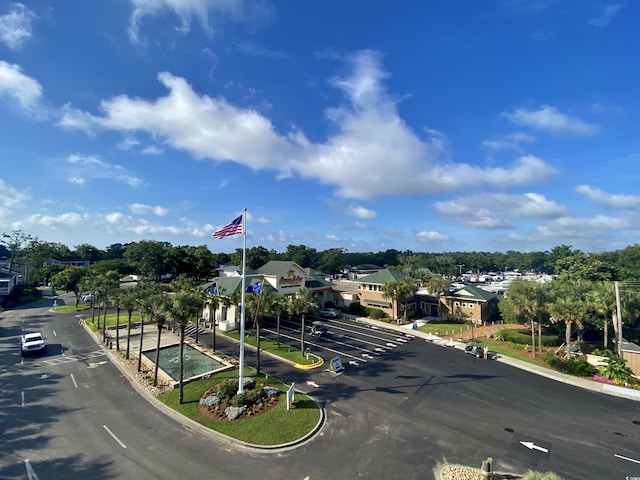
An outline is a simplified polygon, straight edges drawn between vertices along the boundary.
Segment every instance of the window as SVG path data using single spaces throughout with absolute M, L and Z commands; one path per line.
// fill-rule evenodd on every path
M 454 301 L 454 305 L 455 307 L 459 307 L 460 306 L 460 302 L 456 301 Z
M 469 303 L 468 306 L 468 308 L 472 309 L 474 308 L 474 304 L 473 303 Z

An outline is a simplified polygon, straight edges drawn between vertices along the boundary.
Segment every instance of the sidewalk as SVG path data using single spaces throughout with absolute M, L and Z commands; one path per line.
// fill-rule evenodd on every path
M 510 357 L 500 355 L 496 359 L 496 361 L 548 378 L 588 390 L 614 396 L 636 401 L 640 401 L 640 390 L 636 390 L 598 382 L 588 379 L 565 374 L 547 368 Z M 384 328 L 393 330 L 424 339 L 440 346 L 463 350 L 465 344 L 455 341 L 419 331 L 413 329 L 413 323 L 402 325 L 398 325 L 371 319 L 364 317 L 349 317 L 359 322 L 366 323 L 380 328 Z

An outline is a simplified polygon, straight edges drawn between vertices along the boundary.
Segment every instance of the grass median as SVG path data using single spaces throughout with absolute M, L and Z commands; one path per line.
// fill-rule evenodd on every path
M 244 374 L 246 378 L 253 378 L 257 381 L 266 383 L 280 389 L 282 393 L 275 407 L 255 417 L 226 421 L 215 420 L 202 415 L 199 411 L 198 406 L 201 396 L 210 388 L 216 384 L 225 380 L 238 378 L 238 370 L 236 369 L 217 374 L 207 379 L 193 382 L 184 386 L 184 403 L 180 406 L 178 397 L 179 393 L 177 389 L 169 391 L 156 397 L 163 403 L 177 412 L 205 426 L 235 439 L 255 445 L 270 446 L 285 444 L 292 442 L 304 437 L 315 429 L 321 417 L 320 407 L 310 398 L 302 393 L 296 392 L 293 404 L 290 410 L 286 410 L 286 401 L 285 394 L 288 386 L 265 376 L 257 374 L 255 370 L 245 368 Z

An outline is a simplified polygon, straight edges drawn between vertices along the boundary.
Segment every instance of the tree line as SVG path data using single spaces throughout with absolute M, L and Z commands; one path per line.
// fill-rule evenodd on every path
M 631 281 L 640 279 L 640 245 L 632 245 L 620 250 L 595 253 L 582 252 L 567 245 L 560 245 L 549 251 L 525 252 L 446 252 L 442 253 L 403 251 L 392 249 L 379 252 L 350 252 L 339 247 L 320 251 L 304 245 L 289 245 L 283 253 L 260 246 L 246 248 L 247 269 L 255 270 L 271 260 L 292 260 L 304 268 L 311 268 L 327 274 L 335 274 L 358 265 L 370 264 L 399 270 L 408 275 L 424 270 L 452 278 L 462 272 L 496 272 L 513 271 L 558 274 L 565 272 L 578 275 L 592 281 L 605 280 Z M 207 245 L 193 246 L 175 246 L 167 242 L 145 240 L 123 244 L 115 243 L 102 250 L 85 242 L 71 248 L 62 244 L 43 241 L 18 230 L 3 234 L 0 243 L 0 258 L 6 258 L 12 272 L 19 268 L 28 282 L 35 284 L 45 283 L 55 274 L 65 269 L 64 265 L 46 263 L 49 259 L 64 260 L 84 260 L 91 263 L 90 268 L 95 272 L 117 271 L 122 275 L 135 274 L 158 281 L 162 278 L 183 275 L 202 280 L 212 277 L 217 266 L 242 264 L 242 249 L 238 248 L 232 253 L 212 252 Z

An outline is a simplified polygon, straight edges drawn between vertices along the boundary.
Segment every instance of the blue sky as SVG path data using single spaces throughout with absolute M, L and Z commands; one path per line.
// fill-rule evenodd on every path
M 174 245 L 208 245 L 212 251 L 232 251 L 242 245 L 236 237 L 213 241 L 212 232 L 248 208 L 247 244 L 283 252 L 290 243 L 323 250 L 340 246 L 353 253 L 391 249 L 433 252 L 456 251 L 545 251 L 563 243 L 588 252 L 616 250 L 640 242 L 640 48 L 640 2 L 576 0 L 458 0 L 413 2 L 354 1 L 140 0 L 0 2 L 0 232 L 20 229 L 45 241 L 74 246 L 85 242 L 98 247 L 141 240 L 167 241 Z

